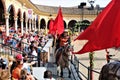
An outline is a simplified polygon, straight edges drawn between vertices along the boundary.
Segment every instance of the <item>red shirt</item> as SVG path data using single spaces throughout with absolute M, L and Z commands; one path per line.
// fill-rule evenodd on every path
M 64 46 L 68 39 L 66 38 L 62 38 L 61 36 L 60 41 L 60 46 Z

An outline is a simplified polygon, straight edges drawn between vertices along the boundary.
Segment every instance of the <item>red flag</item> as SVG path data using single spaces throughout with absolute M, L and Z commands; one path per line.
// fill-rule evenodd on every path
M 60 35 L 61 34 L 63 33 L 64 29 L 64 23 L 62 13 L 61 7 L 60 6 L 58 13 L 58 14 L 54 22 L 54 28 L 56 28 L 56 33 Z
M 75 39 L 78 40 L 88 40 L 88 41 L 80 51 L 76 52 L 73 53 L 78 54 L 82 54 L 88 52 L 92 52 L 98 50 L 105 49 L 113 47 L 119 47 L 120 45 L 120 21 L 119 23 L 120 19 L 120 8 L 119 3 L 120 5 L 120 0 L 112 0 L 103 10 L 98 16 L 92 24 L 81 34 Z
M 52 19 L 50 20 L 49 29 L 49 34 L 51 34 L 55 35 L 56 31 L 57 30 L 53 27 L 54 23 L 54 20 Z

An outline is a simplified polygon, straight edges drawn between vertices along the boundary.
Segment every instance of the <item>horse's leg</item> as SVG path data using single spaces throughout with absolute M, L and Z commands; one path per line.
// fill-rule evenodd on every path
M 67 67 L 68 73 L 69 73 L 68 76 L 70 79 L 71 75 L 70 67 Z
M 60 66 L 57 66 L 57 75 L 60 76 L 62 75 L 60 74 L 61 72 Z
M 61 73 L 60 71 L 61 77 L 63 77 L 63 68 L 61 66 L 60 69 Z

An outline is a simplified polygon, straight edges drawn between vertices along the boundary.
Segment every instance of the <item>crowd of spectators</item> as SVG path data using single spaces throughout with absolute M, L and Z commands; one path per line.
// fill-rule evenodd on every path
M 11 46 L 13 49 L 18 50 L 24 53 L 21 54 L 19 53 L 13 55 L 9 55 L 9 57 L 7 59 L 1 56 L 0 57 L 0 80 L 8 80 L 8 78 L 14 80 L 35 80 L 35 77 L 32 75 L 31 66 L 34 66 L 36 64 L 35 60 L 37 56 L 41 53 L 43 48 L 47 42 L 49 37 L 50 38 L 52 37 L 43 33 L 45 32 L 43 31 L 33 31 L 25 33 L 22 36 L 21 33 L 19 31 L 15 31 L 15 30 L 9 33 L 11 34 L 8 36 L 3 35 L 5 34 L 0 33 L 0 38 L 1 42 L 5 45 Z M 57 42 L 56 47 L 56 48 L 60 48 L 58 47 L 65 45 L 65 43 L 69 43 L 70 44 L 71 40 L 70 42 L 70 37 L 69 37 L 67 32 L 64 32 L 63 35 L 60 36 L 56 42 Z M 47 71 L 46 71 L 45 75 L 48 72 L 48 75 L 43 76 L 45 77 L 43 78 L 50 78 L 51 80 L 52 76 L 50 71 Z M 2 74 L 4 70 L 5 74 L 4 77 Z M 30 58 L 28 60 L 28 56 L 32 58 Z M 50 73 L 50 76 L 49 74 Z M 47 76 L 49 77 L 46 77 Z
M 0 57 L 0 80 L 12 80 L 10 79 L 15 80 L 35 80 L 35 78 L 32 74 L 31 66 L 35 65 L 37 63 L 34 60 L 34 58 L 38 56 L 38 53 L 39 55 L 42 49 L 45 45 L 48 40 L 48 35 L 44 34 L 44 31 L 39 31 L 41 32 L 36 31 L 32 31 L 27 33 L 25 33 L 22 35 L 21 36 L 20 32 L 15 31 L 11 31 L 9 36 L 5 36 L 4 34 L 1 34 L 0 37 L 2 41 L 1 42 L 5 45 L 6 45 L 10 46 L 16 50 L 19 50 L 24 53 L 21 54 L 19 53 L 13 55 L 9 55 L 6 59 L 6 57 L 2 57 L 2 54 Z M 28 56 L 32 56 L 31 61 L 29 61 Z M 3 71 L 5 75 L 3 77 Z

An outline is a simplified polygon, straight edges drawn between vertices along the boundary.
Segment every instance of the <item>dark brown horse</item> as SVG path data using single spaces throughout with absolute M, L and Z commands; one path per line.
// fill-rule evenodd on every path
M 120 80 L 120 61 L 116 61 L 112 62 L 105 64 L 102 68 L 99 78 L 99 80 Z
M 68 69 L 69 73 L 69 78 L 71 73 L 70 71 L 69 64 L 70 55 L 71 56 L 72 55 L 71 52 L 72 49 L 73 51 L 72 45 L 71 47 L 68 43 L 67 45 L 61 47 L 57 49 L 56 54 L 56 63 L 59 69 L 60 68 L 59 70 L 58 68 L 58 75 L 62 77 L 63 77 L 63 69 L 66 68 Z

